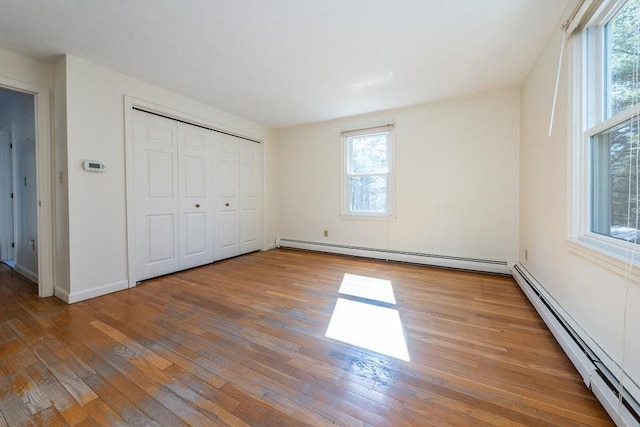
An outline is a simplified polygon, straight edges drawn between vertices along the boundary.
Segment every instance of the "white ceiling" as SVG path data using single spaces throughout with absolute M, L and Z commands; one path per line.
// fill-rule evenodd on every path
M 282 127 L 421 103 L 499 87 L 518 85 L 522 82 L 551 32 L 555 29 L 567 0 L 134 0 L 21 0 L 0 2 L 0 46 L 40 59 L 50 60 L 55 55 L 67 53 L 151 83 L 267 126 Z

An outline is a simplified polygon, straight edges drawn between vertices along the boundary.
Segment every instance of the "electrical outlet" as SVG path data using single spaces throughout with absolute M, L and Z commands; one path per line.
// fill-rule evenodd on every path
M 323 230 L 323 233 L 324 237 L 328 237 L 328 230 Z

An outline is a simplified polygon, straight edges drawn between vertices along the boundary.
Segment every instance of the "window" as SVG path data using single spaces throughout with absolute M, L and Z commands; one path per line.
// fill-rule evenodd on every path
M 640 99 L 639 71 L 640 45 L 640 27 L 638 21 L 640 10 L 640 0 L 629 0 L 616 3 L 611 9 L 600 12 L 605 18 L 586 29 L 586 60 L 584 64 L 586 81 L 587 119 L 584 143 L 588 150 L 590 178 L 587 197 L 589 214 L 583 236 L 609 249 L 624 248 L 631 243 L 640 243 L 640 190 L 639 183 L 640 159 L 638 103 Z
M 392 175 L 393 167 L 392 144 L 392 125 L 360 131 L 356 131 L 343 133 L 344 171 L 342 215 L 364 217 L 388 217 L 393 215 L 393 182 Z

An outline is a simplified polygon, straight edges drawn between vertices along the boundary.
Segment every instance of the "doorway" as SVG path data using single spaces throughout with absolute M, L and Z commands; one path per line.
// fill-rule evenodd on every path
M 38 203 L 36 160 L 36 149 L 35 96 L 31 94 L 0 87 L 0 261 L 8 265 L 20 274 L 37 284 L 39 280 L 38 265 Z

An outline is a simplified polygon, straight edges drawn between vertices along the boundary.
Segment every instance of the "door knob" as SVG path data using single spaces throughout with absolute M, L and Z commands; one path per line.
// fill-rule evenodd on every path
M 200 208 L 200 204 L 195 204 L 196 209 L 197 208 Z

